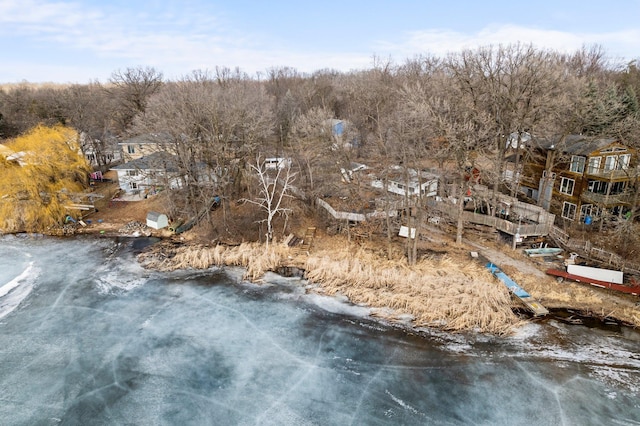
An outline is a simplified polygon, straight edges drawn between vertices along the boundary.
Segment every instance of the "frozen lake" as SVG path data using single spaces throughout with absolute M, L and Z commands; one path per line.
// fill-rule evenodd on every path
M 142 270 L 133 256 L 142 240 L 81 239 L 69 240 L 4 237 L 0 241 L 0 421 L 4 425 L 84 425 L 107 424 L 164 425 L 478 425 L 640 425 L 640 344 L 636 333 L 593 329 L 550 320 L 525 326 L 515 337 L 501 338 L 427 331 L 419 336 L 370 320 L 365 308 L 353 307 L 336 300 L 306 294 L 302 281 L 270 275 L 262 286 L 242 282 L 239 270 L 182 271 L 168 274 Z

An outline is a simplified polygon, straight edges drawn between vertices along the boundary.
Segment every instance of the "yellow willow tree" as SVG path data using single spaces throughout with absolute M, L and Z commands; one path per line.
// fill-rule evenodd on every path
M 14 153 L 0 157 L 0 232 L 41 232 L 62 221 L 68 212 L 65 207 L 72 199 L 73 195 L 82 192 L 86 187 L 87 173 L 91 170 L 79 148 L 77 131 L 63 126 L 48 127 L 40 125 L 23 135 L 6 143 L 6 147 Z

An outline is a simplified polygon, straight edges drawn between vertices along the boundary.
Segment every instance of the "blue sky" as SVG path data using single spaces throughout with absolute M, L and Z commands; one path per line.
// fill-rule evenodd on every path
M 442 56 L 465 48 L 521 42 L 565 52 L 572 52 L 583 46 L 601 45 L 614 63 L 640 58 L 640 0 L 568 0 L 512 1 L 348 0 L 337 1 L 159 0 L 0 0 L 0 83 L 25 81 L 36 82 L 85 83 L 95 80 L 105 82 L 114 71 L 137 66 L 154 67 L 170 79 L 177 79 L 195 70 L 211 70 L 218 66 L 240 69 L 254 76 L 273 67 L 288 66 L 305 73 L 327 68 L 346 71 L 371 67 L 374 56 L 400 63 L 419 54 Z

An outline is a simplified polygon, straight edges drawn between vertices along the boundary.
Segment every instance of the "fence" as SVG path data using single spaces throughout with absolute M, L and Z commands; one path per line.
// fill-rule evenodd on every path
M 323 208 L 334 218 L 340 220 L 347 220 L 355 222 L 362 222 L 374 218 L 384 218 L 388 215 L 391 217 L 396 215 L 398 213 L 394 210 L 390 210 L 386 213 L 383 211 L 376 211 L 369 213 L 365 214 L 361 213 L 356 213 L 340 211 L 336 211 L 331 205 L 322 199 L 318 198 L 316 201 L 317 205 Z
M 627 259 L 615 253 L 598 247 L 594 247 L 590 241 L 570 237 L 565 231 L 556 226 L 552 226 L 549 235 L 561 246 L 570 251 L 576 252 L 581 256 L 590 259 L 602 262 L 628 272 L 640 273 L 640 263 Z

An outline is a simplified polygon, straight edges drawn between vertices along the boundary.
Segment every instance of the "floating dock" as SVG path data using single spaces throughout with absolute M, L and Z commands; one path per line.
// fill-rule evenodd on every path
M 491 262 L 490 262 L 485 265 L 487 269 L 507 287 L 511 293 L 513 295 L 521 301 L 536 317 L 548 315 L 549 311 L 536 300 L 527 292 L 508 276 L 497 266 Z

